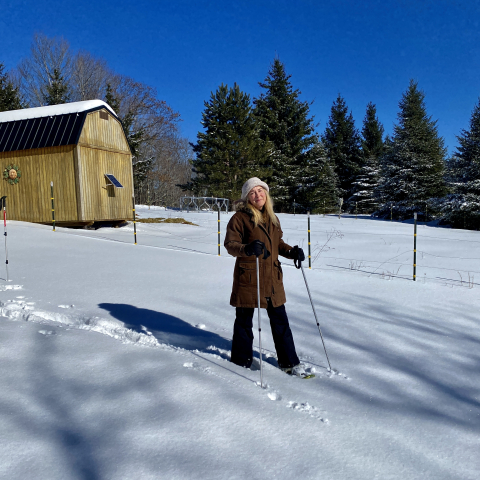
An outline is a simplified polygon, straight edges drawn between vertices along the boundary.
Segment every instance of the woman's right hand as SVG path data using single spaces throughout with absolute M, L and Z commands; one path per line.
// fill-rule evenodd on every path
M 264 243 L 258 240 L 254 240 L 254 241 L 250 243 L 245 246 L 244 251 L 247 256 L 251 256 L 254 255 L 257 257 L 264 253 L 264 257 L 262 258 L 266 259 L 270 256 L 270 252 L 267 249 Z

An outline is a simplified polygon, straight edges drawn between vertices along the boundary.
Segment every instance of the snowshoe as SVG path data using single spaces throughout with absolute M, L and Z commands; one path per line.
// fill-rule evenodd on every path
M 313 373 L 307 372 L 305 370 L 304 364 L 299 364 L 293 367 L 282 368 L 282 372 L 283 371 L 290 375 L 299 377 L 300 378 L 305 379 L 314 378 L 315 376 Z

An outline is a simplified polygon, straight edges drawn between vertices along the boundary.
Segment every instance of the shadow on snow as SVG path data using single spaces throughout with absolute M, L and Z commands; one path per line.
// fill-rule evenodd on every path
M 139 333 L 145 333 L 150 332 L 159 342 L 190 351 L 197 351 L 203 353 L 215 353 L 226 360 L 230 360 L 231 341 L 215 333 L 196 327 L 177 317 L 162 312 L 141 308 L 126 304 L 100 303 L 99 307 L 107 311 L 115 318 L 124 323 L 125 327 Z M 264 349 L 263 360 L 278 368 L 278 364 L 275 357 L 267 354 L 274 354 Z M 251 369 L 256 371 L 258 362 L 254 361 Z M 258 360 L 259 355 L 254 346 L 254 358 Z

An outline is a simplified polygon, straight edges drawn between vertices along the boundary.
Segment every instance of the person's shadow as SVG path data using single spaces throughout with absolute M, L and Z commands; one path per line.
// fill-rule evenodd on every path
M 167 314 L 126 304 L 100 303 L 99 307 L 107 311 L 114 317 L 124 323 L 125 327 L 140 333 L 145 333 L 150 332 L 159 342 L 182 348 L 188 350 L 212 353 L 212 349 L 207 348 L 212 346 L 224 350 L 231 351 L 231 341 L 224 338 L 216 334 L 193 326 L 177 317 Z M 225 358 L 230 358 L 226 354 L 216 351 L 215 353 Z

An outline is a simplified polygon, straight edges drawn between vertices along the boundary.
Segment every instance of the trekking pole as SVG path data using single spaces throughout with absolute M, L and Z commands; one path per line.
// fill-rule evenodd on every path
M 257 289 L 258 311 L 258 322 L 259 342 L 260 364 L 261 389 L 263 387 L 263 373 L 262 354 L 261 331 L 261 324 L 260 301 L 260 287 L 259 264 L 259 256 L 256 256 L 256 263 L 257 285 Z
M 413 264 L 413 281 L 416 281 L 416 255 L 417 251 L 416 247 L 417 241 L 417 214 L 415 211 L 414 216 L 414 248 L 413 253 L 414 251 Z
M 2 209 L 3 207 L 4 227 L 5 244 L 6 268 L 6 279 L 7 283 L 9 281 L 8 266 L 8 260 L 7 239 L 6 218 L 6 196 L 2 196 L 0 200 L 0 205 Z
M 299 259 L 298 261 L 299 265 L 297 267 L 297 261 L 294 261 L 296 269 L 301 269 L 305 283 L 308 294 L 312 307 L 316 322 L 321 338 L 324 349 L 329 367 L 330 371 L 334 371 L 333 370 L 330 363 L 325 344 L 324 340 L 318 320 L 313 301 L 311 295 L 306 277 L 304 271 L 302 263 Z

